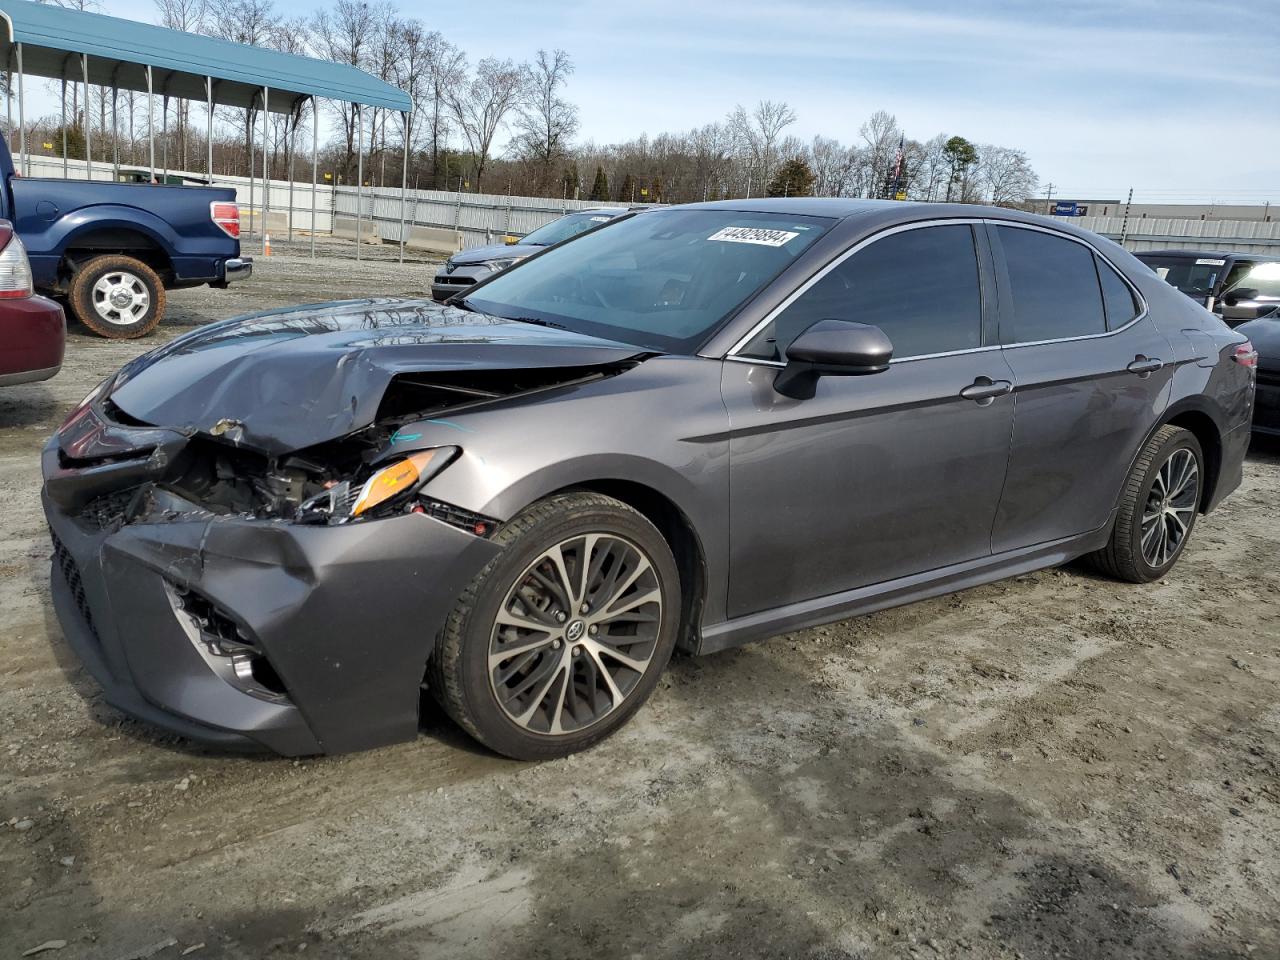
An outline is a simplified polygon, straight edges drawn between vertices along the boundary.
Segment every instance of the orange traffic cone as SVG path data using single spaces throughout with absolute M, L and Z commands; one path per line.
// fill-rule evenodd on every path
M 271 257 L 271 242 L 269 234 L 264 234 L 264 242 L 263 257 Z

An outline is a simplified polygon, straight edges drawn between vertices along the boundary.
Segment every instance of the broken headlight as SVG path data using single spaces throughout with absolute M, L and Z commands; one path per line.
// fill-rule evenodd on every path
M 363 481 L 344 480 L 331 486 L 322 493 L 306 501 L 298 508 L 298 521 L 337 523 L 390 515 L 406 508 L 414 495 L 425 483 L 451 462 L 459 451 L 458 447 L 438 447 L 409 454 L 378 469 Z

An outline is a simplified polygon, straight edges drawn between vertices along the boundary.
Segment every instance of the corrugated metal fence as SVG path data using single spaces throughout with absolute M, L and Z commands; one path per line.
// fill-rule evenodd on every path
M 1126 226 L 1123 217 L 1102 217 L 1086 216 L 1057 218 L 1078 227 L 1098 233 L 1118 242 L 1124 234 L 1124 246 L 1132 252 L 1168 248 L 1189 248 L 1241 253 L 1260 253 L 1280 256 L 1280 222 L 1162 218 L 1130 218 Z
M 410 190 L 405 205 L 406 224 L 456 229 L 461 233 L 465 248 L 493 242 L 505 235 L 523 235 L 571 211 L 617 205 L 594 202 L 485 194 Z M 277 240 L 281 214 L 289 214 L 286 225 L 305 232 L 311 229 L 312 188 L 309 182 L 294 182 L 291 197 L 289 181 L 272 180 L 270 184 L 270 208 L 274 218 L 269 230 Z M 401 191 L 393 188 L 365 188 L 359 201 L 362 220 L 373 223 L 383 240 L 395 243 L 400 241 Z M 316 189 L 316 229 L 323 234 L 332 232 L 332 215 L 355 216 L 357 209 L 357 189 L 346 186 L 335 188 L 320 183 Z M 216 176 L 214 186 L 235 188 L 238 204 L 242 207 L 246 236 L 251 232 L 248 217 L 250 205 L 259 210 L 263 199 L 261 178 L 251 185 L 247 177 Z M 59 158 L 33 155 L 30 160 L 32 178 L 63 178 L 63 161 Z M 115 177 L 110 163 L 94 160 L 93 179 L 109 181 Z M 78 160 L 67 160 L 67 175 L 73 179 L 85 179 L 86 163 Z M 169 171 L 174 174 L 205 180 L 205 173 Z
M 597 202 L 436 191 L 408 191 L 404 210 L 407 224 L 455 229 L 462 233 L 464 248 L 495 242 L 505 235 L 521 236 L 569 212 L 617 205 Z M 368 188 L 360 198 L 360 213 L 363 221 L 375 223 L 381 238 L 391 242 L 400 242 L 401 191 Z M 342 216 L 355 216 L 357 211 L 357 193 L 355 188 L 343 186 L 336 190 L 336 213 Z

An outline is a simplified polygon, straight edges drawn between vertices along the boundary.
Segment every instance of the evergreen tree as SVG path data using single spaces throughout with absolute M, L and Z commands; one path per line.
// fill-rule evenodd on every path
M 66 126 L 67 155 L 69 159 L 84 160 L 86 156 L 85 136 L 82 127 L 78 124 Z M 53 145 L 53 154 L 57 157 L 62 157 L 63 127 L 55 127 L 52 132 L 50 141 Z
M 664 185 L 661 177 L 655 177 L 650 187 L 648 201 L 654 203 L 660 203 L 662 200 L 663 189 Z
M 627 173 L 619 190 L 617 199 L 621 202 L 632 203 L 636 192 L 636 182 L 631 173 Z
M 767 187 L 767 196 L 772 197 L 803 197 L 812 195 L 815 176 L 807 162 L 801 157 L 797 156 L 785 161 Z
M 577 195 L 580 185 L 580 177 L 576 161 L 573 161 L 565 170 L 562 176 L 562 188 L 563 196 L 570 199 L 578 199 Z
M 597 166 L 597 169 L 591 193 L 589 199 L 592 201 L 608 201 L 610 198 L 607 178 L 601 166 Z

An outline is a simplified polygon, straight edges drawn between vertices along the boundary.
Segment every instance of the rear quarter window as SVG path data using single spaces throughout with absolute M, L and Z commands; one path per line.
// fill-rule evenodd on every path
M 1129 286 L 1107 262 L 1095 256 L 1095 262 L 1100 282 L 1108 328 L 1114 330 L 1123 327 L 1136 317 L 1140 310 L 1140 306 Z

